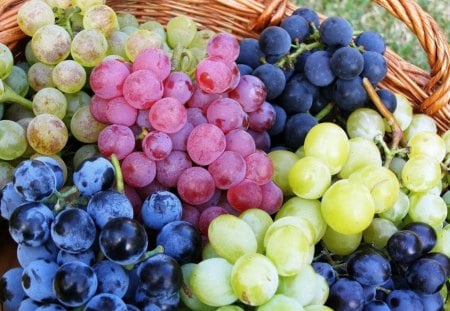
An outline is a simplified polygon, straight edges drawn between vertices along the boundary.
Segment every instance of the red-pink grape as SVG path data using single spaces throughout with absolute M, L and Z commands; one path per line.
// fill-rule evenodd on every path
M 138 54 L 134 60 L 132 67 L 133 71 L 144 70 L 148 70 L 154 73 L 156 78 L 160 81 L 164 81 L 169 75 L 171 70 L 171 62 L 169 56 L 163 50 L 155 48 L 151 48 L 143 50 Z
M 206 58 L 201 61 L 197 66 L 195 75 L 197 83 L 202 90 L 207 93 L 216 93 L 214 94 L 222 93 L 229 89 L 232 82 L 232 72 L 228 64 L 218 58 Z
M 256 151 L 256 147 L 255 142 L 252 136 L 246 131 L 242 129 L 236 129 L 226 134 L 226 150 L 238 152 L 244 158 L 249 155 Z
M 154 129 L 167 133 L 174 133 L 179 131 L 185 124 L 187 120 L 187 116 L 186 109 L 176 98 L 166 97 L 155 102 L 150 109 L 149 114 L 149 119 L 150 123 Z
M 246 164 L 242 156 L 236 152 L 232 151 L 225 151 L 218 159 L 213 162 L 208 166 L 208 170 L 211 174 L 214 179 L 216 187 L 220 189 L 228 189 L 233 186 L 241 182 L 244 178 L 246 174 Z
M 145 155 L 149 158 L 155 161 L 159 161 L 164 159 L 171 153 L 172 149 L 172 142 L 170 138 L 166 133 L 154 130 L 150 132 L 146 135 L 142 141 L 142 149 Z
M 123 174 L 124 181 L 129 185 L 133 187 L 143 187 L 149 185 L 154 179 L 156 175 L 156 165 L 154 161 L 149 158 L 142 152 L 136 152 L 131 153 L 122 160 L 121 166 Z
M 264 83 L 258 78 L 254 76 L 250 75 L 243 75 L 240 79 L 239 83 L 236 88 L 235 88 L 229 92 L 229 97 L 239 102 L 243 106 L 244 111 L 249 112 L 256 111 L 259 107 L 265 100 L 267 92 Z
M 215 186 L 214 181 L 210 173 L 206 169 L 202 167 L 195 166 L 185 170 L 179 177 L 177 184 L 178 193 L 181 199 L 185 202 L 192 205 L 196 205 L 204 203 L 208 201 L 214 194 L 215 190 Z
M 270 103 L 265 101 L 256 111 L 249 113 L 249 127 L 253 130 L 257 132 L 261 132 L 269 130 L 272 126 L 274 124 L 276 115 L 275 114 L 275 110 Z
M 122 96 L 123 92 L 123 87 L 125 79 L 131 74 L 128 68 L 123 62 L 113 59 L 106 59 L 96 66 L 92 71 L 89 78 L 90 86 L 93 92 L 98 96 L 105 99 L 111 99 L 118 96 Z
M 266 153 L 258 149 L 257 151 L 245 157 L 246 171 L 245 178 L 251 180 L 257 184 L 261 185 L 265 184 L 271 180 L 273 173 L 274 169 L 273 164 L 271 160 Z
M 108 103 L 108 100 L 100 97 L 94 94 L 91 98 L 90 104 L 89 108 L 92 115 L 96 120 L 102 123 L 107 124 L 109 123 L 107 116 L 107 112 L 106 108 Z
M 228 98 L 221 98 L 212 102 L 208 107 L 206 116 L 209 123 L 213 124 L 220 128 L 225 134 L 235 129 L 246 129 L 248 126 L 248 115 L 243 110 L 241 105 L 236 101 L 232 99 Z
M 261 187 L 254 182 L 245 178 L 241 183 L 231 187 L 227 192 L 227 199 L 231 206 L 235 209 L 241 212 L 253 208 L 259 208 L 262 202 L 262 192 Z
M 109 100 L 106 106 L 106 116 L 110 124 L 119 124 L 127 126 L 131 126 L 136 122 L 137 114 L 137 109 L 129 105 L 126 101 L 124 97 L 120 96 Z
M 164 82 L 164 97 L 172 97 L 178 99 L 179 102 L 184 105 L 191 97 L 193 93 L 193 84 L 191 79 L 186 73 L 182 72 L 171 72 L 167 79 Z
M 156 162 L 156 178 L 160 184 L 169 187 L 176 187 L 179 177 L 183 172 L 185 170 L 192 167 L 192 162 L 186 152 L 180 151 L 172 151 L 165 159 Z
M 115 154 L 119 160 L 123 159 L 134 150 L 135 146 L 135 138 L 132 130 L 128 127 L 121 125 L 114 124 L 106 127 L 99 133 L 98 140 L 98 146 L 99 150 L 104 156 L 109 157 L 113 154 Z
M 162 98 L 163 94 L 163 86 L 162 82 L 157 79 L 155 75 L 151 71 L 147 70 L 138 70 L 130 74 L 126 79 L 123 85 L 123 95 L 129 104 L 137 109 L 147 109 L 151 107 L 156 101 Z
M 225 149 L 226 145 L 226 141 L 225 136 L 221 129 L 214 125 L 208 123 L 204 123 L 199 125 L 194 128 L 188 138 L 187 143 L 187 151 L 189 155 L 194 162 L 199 165 L 207 165 L 211 163 L 215 160 L 222 154 Z
M 262 196 L 262 200 L 261 204 L 259 208 L 265 211 L 271 215 L 275 214 L 281 207 L 283 200 L 283 192 L 273 181 L 269 181 L 269 182 L 261 186 Z
M 210 38 L 207 43 L 206 49 L 208 56 L 212 56 L 221 58 L 227 63 L 231 63 L 235 61 L 239 56 L 240 48 L 239 43 L 235 36 L 228 33 L 219 33 Z
M 206 209 L 200 213 L 199 221 L 198 226 L 199 230 L 204 236 L 208 236 L 208 231 L 209 225 L 213 219 L 214 220 L 217 217 L 224 214 L 228 214 L 228 213 L 224 208 L 217 206 L 211 206 Z

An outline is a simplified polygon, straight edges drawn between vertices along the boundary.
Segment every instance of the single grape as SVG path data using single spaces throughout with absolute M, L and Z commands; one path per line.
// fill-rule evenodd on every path
M 106 5 L 98 5 L 92 6 L 84 12 L 83 19 L 83 23 L 84 29 L 95 29 L 101 32 L 105 37 L 109 37 L 114 30 L 118 30 L 119 26 L 116 13 L 112 8 Z
M 133 151 L 135 147 L 135 138 L 133 133 L 131 129 L 123 125 L 117 125 L 113 124 L 106 127 L 99 133 L 98 138 L 98 147 L 100 152 L 104 155 L 109 157 L 115 154 L 119 160 L 123 159 Z
M 149 113 L 149 119 L 150 123 L 154 129 L 167 133 L 171 134 L 179 131 L 184 126 L 187 121 L 187 115 L 186 110 L 184 106 L 180 101 L 175 98 L 171 97 L 165 97 L 154 102 L 151 107 Z
M 387 219 L 379 217 L 381 218 L 374 218 L 368 228 L 363 231 L 363 238 L 364 242 L 373 244 L 378 247 L 385 247 L 389 238 L 396 232 L 398 231 L 398 229 L 393 222 Z
M 50 301 L 56 298 L 55 294 L 53 291 L 53 280 L 58 270 L 59 266 L 55 262 L 39 259 L 29 263 L 24 269 L 21 277 L 22 285 L 27 296 L 35 301 L 40 302 Z
M 114 177 L 115 173 L 113 165 L 106 158 L 98 156 L 91 156 L 93 157 L 88 157 L 77 166 L 73 174 L 73 182 L 74 184 L 80 192 L 82 196 L 89 197 L 100 191 L 110 189 L 114 182 Z
M 161 35 L 154 31 L 150 31 L 146 29 L 138 29 L 130 33 L 128 38 L 125 44 L 125 49 L 126 55 L 130 61 L 134 62 L 134 61 L 139 54 L 146 49 L 161 48 L 163 41 Z
M 364 68 L 361 74 L 362 77 L 366 77 L 374 85 L 376 85 L 384 79 L 387 73 L 387 64 L 384 56 L 376 52 L 371 51 L 367 51 L 363 53 L 364 63 Z
M 156 101 L 160 100 L 163 96 L 163 86 L 162 82 L 158 80 L 152 72 L 148 70 L 139 70 L 135 71 L 126 78 L 123 85 L 123 95 L 128 103 L 130 105 L 138 109 L 149 109 Z M 176 100 L 166 99 L 162 102 L 170 101 L 169 102 Z
M 198 85 L 204 92 L 214 94 L 222 93 L 231 89 L 233 75 L 231 67 L 220 58 L 209 57 L 209 58 L 204 59 L 197 65 L 195 75 L 196 80 Z
M 249 155 L 256 151 L 256 147 L 255 142 L 251 135 L 246 131 L 242 129 L 237 129 L 231 131 L 225 135 L 226 141 L 226 145 L 225 150 L 230 151 L 234 151 L 240 154 L 244 158 Z
M 313 127 L 319 123 L 313 116 L 308 113 L 299 113 L 294 115 L 293 115 L 288 118 L 284 128 L 284 133 L 283 135 L 287 146 L 291 151 L 295 151 L 304 144 L 306 136 Z
M 108 47 L 107 54 L 110 55 L 115 55 L 121 57 L 128 62 L 128 58 L 126 54 L 125 47 L 126 42 L 128 39 L 129 35 L 123 31 L 119 31 L 115 30 L 117 31 L 112 32 L 108 38 L 107 36 Z
M 196 205 L 202 204 L 207 202 L 213 197 L 215 189 L 215 185 L 214 180 L 210 172 L 204 168 L 199 166 L 194 166 L 186 169 L 179 177 L 177 183 L 177 190 L 180 197 L 183 201 L 189 204 Z
M 386 249 L 387 249 L 389 255 L 394 261 L 402 263 L 410 263 L 414 261 L 420 257 L 423 251 L 423 247 L 421 241 L 419 237 L 414 231 L 408 230 L 400 230 L 395 233 L 389 238 Z
M 431 189 L 439 182 L 441 175 L 441 169 L 439 163 L 425 155 L 418 155 L 408 159 L 404 165 L 401 174 L 403 185 L 410 190 L 416 192 L 421 192 L 426 191 Z
M 55 116 L 60 119 L 64 119 L 67 109 L 67 100 L 62 91 L 58 89 L 52 87 L 48 87 L 40 90 L 34 95 L 33 100 L 33 111 L 36 116 L 42 114 L 50 114 Z
M 435 228 L 440 227 L 448 216 L 448 208 L 443 198 L 438 195 L 440 194 L 435 194 L 428 192 L 419 192 L 410 194 L 409 199 L 409 206 L 408 215 L 413 222 L 421 222 L 429 225 Z
M 88 214 L 92 217 L 92 219 L 99 228 L 103 228 L 111 219 L 122 217 L 133 218 L 133 208 L 129 200 L 124 193 L 112 190 L 105 190 L 95 193 L 89 200 L 87 206 L 87 210 Z
M 126 65 L 122 62 L 115 60 L 104 60 L 94 68 L 91 73 L 89 80 L 91 89 L 94 91 L 95 95 L 105 99 L 111 99 L 120 96 L 122 96 L 123 92 L 122 90 L 125 79 L 130 75 L 130 71 Z
M 343 47 L 336 50 L 333 54 L 330 60 L 330 66 L 333 72 L 338 78 L 348 80 L 352 79 L 359 75 L 363 71 L 364 65 L 364 59 L 361 53 L 357 49 L 349 47 Z
M 48 87 L 55 87 L 52 77 L 53 66 L 45 64 L 40 62 L 37 62 L 30 66 L 28 73 L 28 82 L 30 86 L 34 91 L 38 91 L 41 89 Z
M 29 85 L 28 81 L 27 72 L 23 69 L 17 65 L 14 65 L 11 72 L 5 80 L 4 82 L 19 95 L 23 96 L 24 98 L 28 93 L 29 89 Z
M 26 134 L 25 130 L 17 123 L 10 120 L 0 120 L 0 159 L 5 160 L 12 160 L 17 158 L 23 155 L 27 148 L 28 142 L 27 144 Z
M 52 72 L 52 79 L 57 88 L 62 91 L 66 93 L 75 93 L 81 90 L 84 86 L 86 82 L 86 72 L 84 68 L 78 63 L 72 60 L 66 60 L 57 64 L 54 68 Z
M 33 36 L 36 31 L 40 28 L 47 25 L 53 25 L 55 22 L 55 16 L 53 12 L 51 7 L 44 1 L 38 0 L 34 0 L 28 2 L 21 6 L 17 13 L 17 23 L 19 27 L 25 34 L 29 36 Z
M 75 111 L 70 121 L 70 130 L 73 136 L 79 141 L 85 143 L 93 143 L 97 142 L 99 136 L 101 131 L 106 127 L 106 125 L 96 120 L 90 111 L 90 107 L 86 105 L 81 107 Z
M 362 47 L 365 51 L 372 51 L 377 52 L 383 55 L 386 49 L 386 44 L 383 37 L 378 32 L 372 31 L 365 31 L 361 33 L 355 38 L 355 43 L 358 47 Z
M 30 145 L 33 149 L 42 154 L 47 155 L 56 154 L 64 148 L 68 140 L 68 131 L 63 121 L 54 115 L 48 114 L 40 114 L 31 120 L 27 129 L 27 138 Z
M 181 220 L 182 210 L 182 205 L 180 199 L 176 195 L 171 192 L 167 191 L 157 191 L 146 198 L 142 205 L 141 216 L 145 225 L 149 228 L 159 230 L 167 224 L 173 221 Z
M 128 288 L 129 284 L 129 278 L 128 274 L 124 268 L 118 264 L 108 260 L 103 260 L 96 263 L 93 267 L 97 277 L 98 282 L 97 293 L 106 293 L 114 295 L 121 299 L 124 296 Z
M 305 199 L 319 199 L 325 192 L 331 184 L 331 175 L 328 166 L 320 160 L 313 157 L 307 156 L 300 159 L 293 164 L 289 172 L 288 177 L 290 189 L 298 196 Z
M 22 300 L 26 298 L 26 293 L 25 293 L 21 283 L 21 276 L 23 272 L 23 268 L 18 267 L 7 269 L 0 279 L 0 300 L 4 308 L 7 308 L 13 310 L 18 308 Z
M 249 209 L 254 208 L 259 208 L 262 202 L 262 188 L 258 184 L 253 181 L 248 179 L 244 179 L 239 183 L 229 188 L 227 192 L 227 200 L 232 207 L 236 210 L 242 212 Z M 247 193 L 252 193 L 251 197 Z
M 16 168 L 14 173 L 13 182 L 15 190 L 27 201 L 41 201 L 48 198 L 56 191 L 57 179 L 55 173 L 50 166 L 46 165 L 43 161 L 29 159 L 21 162 Z
M 330 289 L 330 293 L 326 303 L 326 305 L 334 309 L 341 309 L 343 310 L 352 308 L 357 309 L 361 309 L 364 303 L 363 290 L 362 286 L 356 281 L 346 278 L 341 278 L 332 285 Z
M 317 274 L 313 268 L 310 264 L 305 264 L 298 274 L 290 276 L 279 276 L 279 285 L 277 293 L 296 300 L 296 301 L 302 305 L 308 305 L 312 303 L 314 298 L 315 293 L 318 288 L 317 279 Z
M 356 109 L 364 107 L 368 101 L 368 97 L 367 93 L 362 84 L 362 79 L 358 76 L 349 80 L 339 79 L 335 81 L 333 92 L 333 98 L 339 108 L 347 112 L 351 112 Z
M 108 44 L 105 36 L 99 31 L 95 29 L 84 29 L 75 35 L 72 42 L 70 51 L 72 56 L 74 60 L 80 64 L 85 67 L 93 67 L 99 64 L 103 59 L 106 55 Z
M 41 27 L 34 33 L 31 44 L 33 52 L 37 59 L 43 63 L 50 65 L 55 65 L 68 57 L 71 51 L 71 47 L 73 43 L 68 32 L 62 27 L 54 24 Z
M 194 39 L 197 32 L 197 26 L 195 22 L 190 17 L 186 16 L 178 16 L 171 18 L 167 24 L 167 42 L 172 49 L 178 46 L 183 47 L 187 47 L 191 44 Z

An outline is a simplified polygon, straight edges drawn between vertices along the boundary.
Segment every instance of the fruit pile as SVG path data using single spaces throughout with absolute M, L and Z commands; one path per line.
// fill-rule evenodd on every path
M 14 63 L 13 53 L 0 42 L 0 210 L 12 239 L 17 243 L 18 266 L 7 270 L 0 279 L 0 300 L 6 310 L 261 310 L 441 310 L 448 307 L 447 289 L 450 272 L 449 193 L 450 130 L 440 136 L 432 117 L 412 112 L 411 104 L 399 94 L 377 87 L 386 75 L 385 42 L 378 33 L 367 31 L 355 34 L 349 21 L 333 16 L 320 22 L 316 12 L 302 7 L 277 25 L 265 28 L 258 39 L 246 38 L 239 41 L 230 34 L 197 29 L 196 23 L 187 16 L 174 16 L 165 26 L 153 20 L 140 24 L 132 14 L 116 12 L 102 1 L 29 0 L 17 12 L 17 22 L 24 33 L 31 37 L 25 49 L 25 60 Z

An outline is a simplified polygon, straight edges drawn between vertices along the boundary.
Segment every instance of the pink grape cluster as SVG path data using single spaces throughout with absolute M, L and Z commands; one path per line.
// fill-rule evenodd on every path
M 156 190 L 174 189 L 184 204 L 183 218 L 195 224 L 205 236 L 210 221 L 220 214 L 229 213 L 237 214 L 251 208 L 260 208 L 273 215 L 280 207 L 283 199 L 282 191 L 271 181 L 274 167 L 266 152 L 270 146 L 270 138 L 267 131 L 275 122 L 275 112 L 271 104 L 265 101 L 266 91 L 264 83 L 256 77 L 249 75 L 241 75 L 235 62 L 239 54 L 239 42 L 231 35 L 222 32 L 211 38 L 207 45 L 207 58 L 200 61 L 196 68 L 194 82 L 188 74 L 171 70 L 171 59 L 162 49 L 148 49 L 141 51 L 132 64 L 113 59 L 106 59 L 93 69 L 90 78 L 90 85 L 95 94 L 92 98 L 90 107 L 92 115 L 99 121 L 107 125 L 98 136 L 98 146 L 101 153 L 108 158 L 114 154 L 120 161 L 127 194 L 139 207 L 141 198 Z

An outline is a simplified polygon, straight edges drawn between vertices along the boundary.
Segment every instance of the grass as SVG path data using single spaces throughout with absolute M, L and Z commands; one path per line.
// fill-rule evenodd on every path
M 326 16 L 340 16 L 346 18 L 353 24 L 355 31 L 366 30 L 371 30 L 376 31 L 383 35 L 388 46 L 407 61 L 415 65 L 428 71 L 429 67 L 427 57 L 415 35 L 399 20 L 392 16 L 383 8 L 368 0 L 343 0 L 339 1 L 333 0 L 294 0 L 293 3 L 303 7 L 309 7 Z M 450 7 L 447 0 L 417 0 L 417 3 L 434 18 L 446 36 L 450 41 Z

